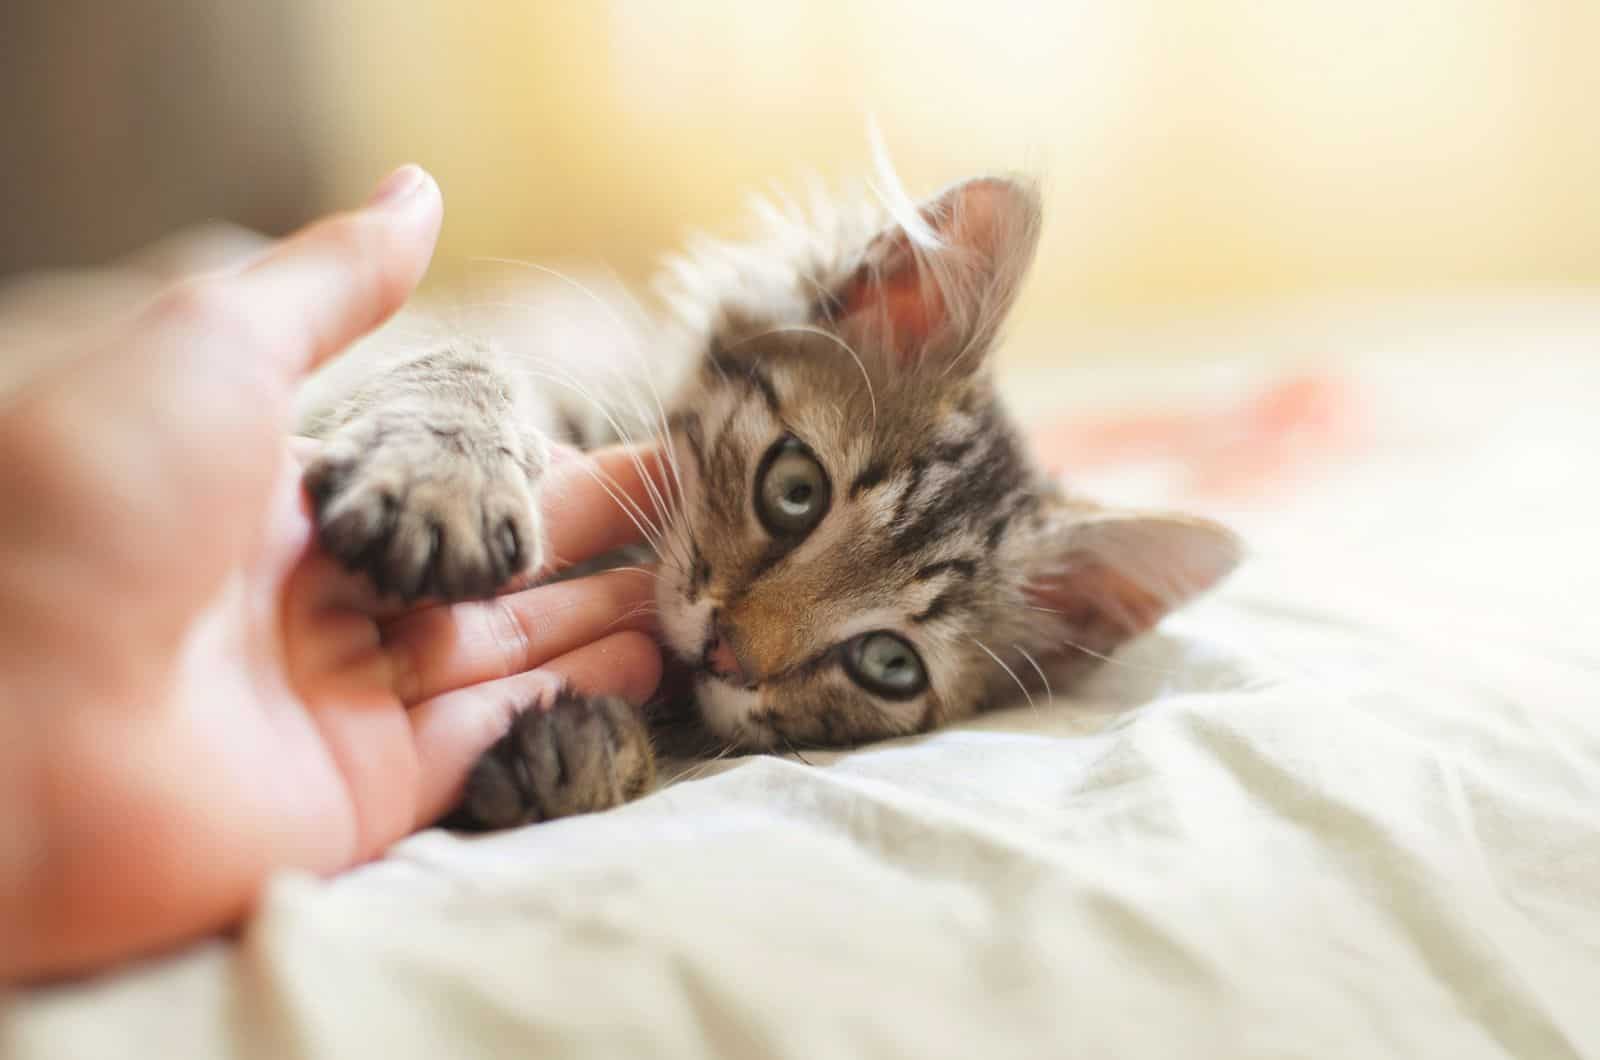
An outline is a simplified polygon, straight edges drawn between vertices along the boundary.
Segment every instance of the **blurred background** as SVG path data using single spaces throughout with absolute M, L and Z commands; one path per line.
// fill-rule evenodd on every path
M 977 170 L 1028 169 L 1046 180 L 1048 219 L 1039 267 L 1017 313 L 1018 356 L 1048 356 L 1052 337 L 1200 313 L 1223 314 L 1332 298 L 1600 288 L 1600 11 L 1592 0 L 1099 0 L 919 2 L 836 0 L 593 0 L 281 0 L 271 3 L 189 0 L 5 0 L 0 6 L 0 173 L 0 273 L 104 261 L 182 226 L 218 217 L 279 234 L 321 210 L 356 201 L 393 164 L 415 159 L 435 172 L 447 197 L 447 224 L 432 284 L 460 285 L 484 257 L 604 263 L 634 281 L 691 229 L 737 234 L 746 195 L 775 185 L 797 187 L 808 172 L 846 179 L 868 170 L 867 117 L 877 120 L 907 186 L 919 194 Z

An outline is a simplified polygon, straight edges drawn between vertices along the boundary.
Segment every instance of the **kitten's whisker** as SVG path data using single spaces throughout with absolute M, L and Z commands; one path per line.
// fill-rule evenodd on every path
M 616 405 L 599 399 L 568 371 L 559 382 L 578 393 L 589 405 L 599 411 L 620 441 L 629 445 L 638 445 L 640 441 L 629 428 L 613 414 L 613 408 L 625 414 L 648 434 L 652 440 L 663 441 L 670 437 L 668 416 L 652 375 L 651 366 L 642 355 L 642 351 L 634 350 L 635 360 L 639 362 L 637 370 L 631 374 L 625 373 L 621 367 L 607 367 L 616 378 L 616 392 L 623 397 Z M 679 496 L 683 491 L 682 475 L 678 454 L 668 444 L 660 454 Z M 671 515 L 675 510 L 673 505 L 660 501 L 664 514 Z M 647 397 L 640 394 L 635 384 L 642 380 Z M 554 371 L 558 367 L 547 358 L 541 362 Z
M 1099 660 L 1109 665 L 1118 666 L 1134 671 L 1150 673 L 1169 677 L 1177 675 L 1179 671 L 1172 668 L 1146 666 L 1119 659 L 1086 646 L 1063 636 L 1057 635 L 1053 639 L 1067 647 Z M 1031 610 L 1060 617 L 1063 613 L 1058 610 L 1032 605 L 1026 605 Z
M 772 328 L 752 336 L 740 343 L 751 341 L 774 334 L 794 332 L 817 335 L 831 341 L 851 356 L 859 368 L 867 390 L 871 412 L 872 428 L 875 434 L 878 414 L 875 391 L 868 369 L 859 353 L 840 337 L 824 329 L 810 325 L 786 325 Z
M 653 523 L 664 536 L 667 522 L 677 515 L 677 505 L 671 483 L 657 484 L 656 479 L 635 451 L 639 443 L 602 402 L 569 375 L 565 380 L 550 375 L 551 380 L 568 386 L 601 412 L 620 440 L 629 450 L 630 459 L 639 473 L 660 521 Z M 675 463 L 669 440 L 666 444 L 666 465 L 677 482 L 677 497 L 682 495 L 682 484 Z
M 657 571 L 651 568 L 639 566 L 618 566 L 606 568 L 606 573 L 619 572 L 625 572 L 634 573 L 646 576 L 654 580 L 659 581 L 661 576 Z
M 781 735 L 785 745 L 793 756 L 808 767 L 814 767 L 814 764 L 804 757 L 804 756 L 791 740 L 785 735 Z
M 628 433 L 603 405 L 599 402 L 577 381 L 554 372 L 540 373 L 530 368 L 529 373 L 557 384 L 567 386 L 590 402 L 605 416 L 628 449 L 630 459 L 638 471 L 658 513 L 671 513 L 671 507 L 662 496 L 652 476 L 637 453 L 633 451 L 635 444 Z M 653 547 L 661 552 L 658 542 L 665 534 L 665 528 L 648 517 L 640 506 L 635 505 L 635 510 L 656 532 L 656 536 L 649 538 Z
M 630 345 L 637 346 L 637 334 L 628 329 L 613 305 L 580 281 L 554 268 L 526 260 L 486 256 L 468 259 L 477 262 L 508 265 L 538 271 L 551 276 L 567 284 L 582 294 L 596 305 L 613 325 L 620 336 L 627 340 Z
M 1054 698 L 1053 691 L 1046 673 L 1034 657 L 1019 644 L 1012 647 L 1031 665 L 1040 678 L 1048 700 Z
M 652 615 L 659 614 L 658 608 L 653 604 L 642 604 L 628 610 L 617 616 L 601 629 L 601 633 L 607 633 L 612 629 L 636 618 Z
M 731 741 L 723 744 L 722 748 L 714 754 L 696 763 L 673 778 L 673 782 L 698 779 L 713 768 L 717 764 L 736 752 L 736 747 Z
M 655 406 L 656 435 L 664 436 L 667 422 L 667 414 L 653 375 L 654 366 L 646 356 L 639 338 L 639 332 L 628 327 L 612 303 L 576 279 L 553 268 L 530 261 L 491 257 L 481 257 L 474 260 L 510 265 L 536 270 L 552 276 L 573 287 L 597 306 L 612 324 L 623 339 L 625 349 L 637 362 L 636 377 L 623 380 L 621 392 L 633 398 L 631 383 L 642 380 Z M 682 484 L 675 456 L 669 456 L 669 466 L 681 494 Z M 645 422 L 651 419 L 642 408 L 634 407 L 633 411 Z M 647 316 L 639 305 L 630 298 L 634 310 L 641 316 Z M 605 408 L 587 394 L 585 396 L 604 412 Z M 625 435 L 613 421 L 612 426 L 626 440 Z M 619 292 L 626 293 L 619 283 Z
M 627 494 L 610 474 L 585 461 L 583 471 L 600 486 L 636 527 L 647 544 L 659 555 L 661 551 L 662 532 L 644 511 L 642 507 Z
M 584 470 L 607 494 L 636 527 L 644 539 L 659 555 L 662 551 L 657 531 L 635 502 L 625 494 L 609 476 L 585 461 Z
M 973 637 L 969 637 L 972 642 L 987 654 L 1014 682 L 1022 692 L 1030 706 L 1037 709 L 1037 705 L 1030 692 L 1012 668 L 1003 661 L 999 656 L 980 641 Z

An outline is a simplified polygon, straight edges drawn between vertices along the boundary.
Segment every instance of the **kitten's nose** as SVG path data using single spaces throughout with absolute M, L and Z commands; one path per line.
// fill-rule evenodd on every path
M 729 682 L 742 686 L 750 684 L 747 668 L 732 645 L 732 640 L 727 634 L 720 616 L 714 616 L 709 633 L 711 638 L 706 647 L 704 655 L 705 664 L 713 674 Z
M 748 683 L 747 675 L 736 654 L 726 639 L 719 635 L 713 642 L 706 656 L 708 667 L 715 675 L 734 684 L 743 685 Z

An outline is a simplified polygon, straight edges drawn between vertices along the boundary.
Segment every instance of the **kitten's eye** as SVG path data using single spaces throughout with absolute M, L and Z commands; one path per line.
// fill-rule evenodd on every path
M 815 527 L 828 510 L 831 490 L 828 476 L 810 450 L 796 438 L 786 437 L 773 446 L 764 457 L 757 476 L 755 507 L 759 518 L 768 531 L 776 536 L 793 537 L 805 534 Z
M 912 698 L 927 688 L 926 671 L 916 650 L 900 636 L 886 632 L 873 632 L 857 637 L 846 645 L 843 655 L 846 671 L 857 684 L 867 691 L 884 698 L 897 699 Z

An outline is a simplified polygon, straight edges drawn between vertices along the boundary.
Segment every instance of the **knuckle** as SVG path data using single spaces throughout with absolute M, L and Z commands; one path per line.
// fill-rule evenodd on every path
M 324 234 L 325 241 L 340 257 L 348 262 L 360 262 L 372 257 L 377 249 L 378 236 L 377 228 L 370 219 L 360 214 L 345 214 L 329 221 Z
M 497 598 L 486 603 L 489 632 L 500 656 L 502 675 L 510 675 L 523 672 L 535 667 L 534 647 L 528 630 L 514 608 L 504 598 Z
M 186 279 L 171 287 L 161 295 L 155 307 L 158 319 L 181 327 L 205 330 L 232 330 L 238 327 L 240 316 L 240 308 L 232 286 L 223 278 L 212 274 Z

